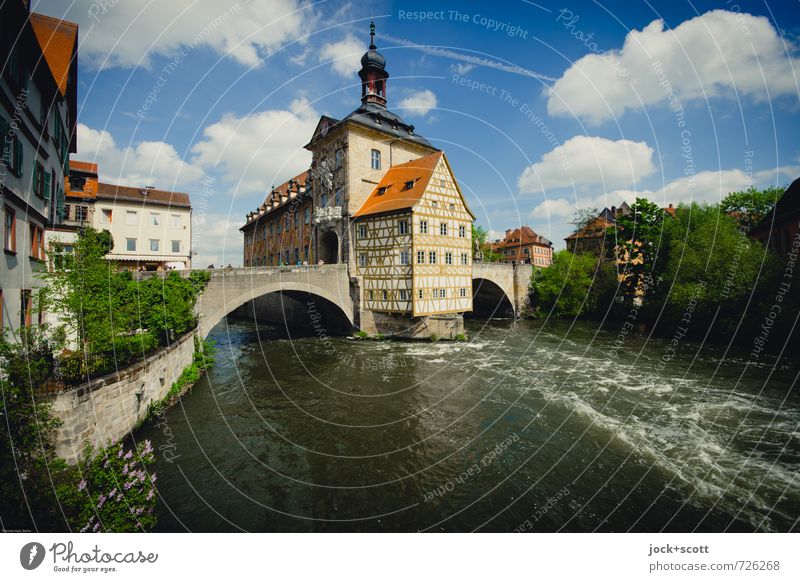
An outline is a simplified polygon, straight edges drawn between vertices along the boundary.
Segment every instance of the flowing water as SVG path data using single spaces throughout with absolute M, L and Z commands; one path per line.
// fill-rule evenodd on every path
M 217 366 L 174 407 L 135 434 L 137 439 L 150 438 L 158 451 L 159 531 L 789 531 L 797 528 L 800 511 L 800 402 L 797 364 L 766 357 L 748 365 L 746 354 L 695 345 L 629 336 L 615 351 L 616 331 L 598 331 L 592 323 L 468 322 L 469 341 L 423 343 L 327 338 L 286 339 L 269 327 L 229 319 L 211 333 L 218 346 Z

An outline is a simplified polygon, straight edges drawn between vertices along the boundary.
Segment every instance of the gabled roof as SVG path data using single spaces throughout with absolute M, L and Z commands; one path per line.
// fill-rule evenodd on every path
M 143 204 L 151 204 L 164 205 L 173 207 L 192 208 L 188 193 L 165 191 L 149 188 L 141 188 L 121 186 L 99 182 L 98 186 L 97 199 L 116 200 L 131 202 L 137 202 Z
M 536 244 L 548 246 L 552 245 L 552 242 L 533 231 L 529 226 L 522 226 L 511 231 L 506 234 L 505 238 L 492 244 L 493 247 L 502 248 L 506 246 L 513 246 L 515 247 L 530 244 Z
M 30 23 L 51 73 L 62 96 L 66 96 L 70 71 L 73 59 L 76 55 L 76 48 L 78 28 L 77 24 L 36 13 L 30 13 Z
M 433 173 L 444 152 L 440 151 L 432 154 L 390 167 L 373 191 L 363 204 L 352 216 L 357 217 L 411 208 L 421 199 Z
M 301 193 L 301 187 L 304 187 L 308 179 L 310 170 L 306 170 L 276 187 L 273 187 L 265 197 L 258 209 L 247 214 L 247 222 L 239 229 L 242 230 L 248 226 L 273 210 L 278 210 L 281 206 L 280 202 L 282 197 L 286 197 L 284 204 L 291 201 L 290 192 Z M 272 207 L 273 201 L 277 201 L 279 205 L 274 208 Z

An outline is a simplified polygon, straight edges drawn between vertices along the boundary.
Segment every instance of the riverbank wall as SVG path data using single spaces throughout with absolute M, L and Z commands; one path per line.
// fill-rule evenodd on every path
M 124 438 L 147 416 L 149 404 L 162 400 L 186 367 L 192 364 L 194 351 L 194 340 L 197 331 L 188 333 L 172 344 L 156 352 L 141 362 L 124 369 L 73 388 L 44 394 L 43 398 L 52 403 L 54 416 L 61 420 L 62 424 L 54 433 L 55 454 L 71 464 L 77 463 L 83 456 L 86 444 L 90 444 L 95 450 L 106 446 L 110 441 Z

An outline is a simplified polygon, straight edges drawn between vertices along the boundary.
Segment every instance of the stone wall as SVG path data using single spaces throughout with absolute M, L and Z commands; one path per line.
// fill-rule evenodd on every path
M 463 314 L 449 314 L 415 317 L 398 313 L 388 313 L 365 310 L 361 310 L 359 329 L 373 335 L 377 334 L 402 339 L 428 340 L 433 337 L 443 339 L 454 339 L 465 334 Z
M 106 446 L 111 440 L 117 440 L 124 437 L 146 416 L 149 404 L 162 399 L 187 366 L 191 365 L 194 349 L 194 331 L 186 335 L 169 347 L 161 350 L 140 363 L 115 373 L 60 393 L 48 394 L 43 397 L 53 403 L 53 413 L 64 423 L 55 433 L 55 453 L 72 465 L 81 458 L 85 444 L 89 443 L 96 449 Z

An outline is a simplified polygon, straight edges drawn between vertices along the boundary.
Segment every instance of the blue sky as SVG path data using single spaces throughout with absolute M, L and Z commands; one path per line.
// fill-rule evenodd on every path
M 730 191 L 749 186 L 783 185 L 800 176 L 799 116 L 800 20 L 795 3 L 781 2 L 527 2 L 372 2 L 366 14 L 362 3 L 336 1 L 266 0 L 161 2 L 33 0 L 33 10 L 79 22 L 79 152 L 72 158 L 99 162 L 102 180 L 188 191 L 194 201 L 196 264 L 242 263 L 242 245 L 238 227 L 271 187 L 304 170 L 311 158 L 303 147 L 322 113 L 341 118 L 359 106 L 358 62 L 368 43 L 369 19 L 375 17 L 378 47 L 387 59 L 389 106 L 446 153 L 478 222 L 498 236 L 507 228 L 528 224 L 561 248 L 576 208 L 610 206 L 641 195 L 664 204 L 693 200 L 715 202 Z

